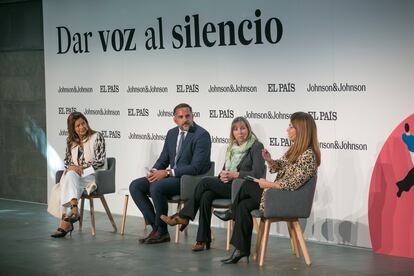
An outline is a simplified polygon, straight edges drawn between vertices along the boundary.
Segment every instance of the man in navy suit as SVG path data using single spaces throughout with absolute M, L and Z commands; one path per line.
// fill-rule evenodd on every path
M 132 181 L 129 188 L 132 198 L 144 216 L 146 222 L 152 226 L 152 232 L 145 238 L 139 239 L 140 243 L 151 244 L 166 242 L 170 242 L 170 237 L 167 226 L 160 218 L 161 215 L 167 215 L 168 211 L 168 198 L 180 194 L 180 179 L 182 175 L 198 175 L 207 172 L 210 168 L 211 139 L 209 133 L 203 128 L 193 122 L 192 108 L 188 104 L 182 103 L 175 107 L 173 113 L 173 119 L 177 126 L 168 131 L 161 154 L 151 170 L 146 177 L 139 178 Z M 152 197 L 153 205 L 149 198 L 149 197 Z

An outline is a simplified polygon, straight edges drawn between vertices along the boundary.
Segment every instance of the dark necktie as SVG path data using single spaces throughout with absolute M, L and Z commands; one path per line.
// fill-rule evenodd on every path
M 181 133 L 180 131 L 179 142 L 178 140 L 178 145 L 175 158 L 175 163 L 174 168 L 178 167 L 177 166 L 177 160 L 179 156 L 181 153 L 183 142 L 185 138 L 184 136 L 185 132 L 183 130 Z

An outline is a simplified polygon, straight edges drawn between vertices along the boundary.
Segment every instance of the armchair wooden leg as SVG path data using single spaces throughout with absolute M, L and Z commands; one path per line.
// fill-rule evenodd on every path
M 79 228 L 80 232 L 82 229 L 83 222 L 84 212 L 84 204 L 85 198 L 83 197 L 81 197 L 80 212 Z
M 299 243 L 301 247 L 304 258 L 307 265 L 311 265 L 311 261 L 310 258 L 306 245 L 303 235 L 300 225 L 298 221 L 297 221 L 292 222 L 292 223 L 294 227 L 296 234 L 298 238 Z
M 264 231 L 261 244 L 261 247 L 259 259 L 259 266 L 263 266 L 264 265 L 264 261 L 267 248 L 268 238 L 269 238 L 270 222 L 267 218 L 264 223 Z
M 215 240 L 215 236 L 214 231 L 210 226 L 210 235 L 211 241 Z M 214 210 L 213 206 L 211 209 L 211 214 L 213 214 Z
M 177 243 L 178 245 L 180 236 L 179 234 L 179 231 L 180 225 L 177 224 L 175 228 L 176 228 L 175 239 L 175 243 Z M 177 213 L 179 213 L 181 211 L 181 207 L 182 203 L 180 203 L 182 202 L 178 203 L 177 208 Z
M 261 244 L 263 236 L 264 228 L 264 221 L 262 218 L 260 221 L 259 228 L 257 234 L 255 250 L 253 257 L 253 260 L 258 260 L 260 255 Z
M 255 217 L 252 217 L 253 223 L 253 227 L 256 232 L 257 234 L 259 230 L 259 226 Z
M 100 197 L 102 204 L 111 223 L 114 231 L 113 231 L 114 233 L 117 232 L 117 228 L 114 220 L 111 213 L 106 201 L 105 197 L 103 195 L 101 196 Z
M 299 258 L 300 256 L 300 254 L 298 246 L 298 241 L 296 233 L 294 229 L 293 224 L 291 221 L 287 221 L 287 223 L 289 234 L 290 236 L 292 249 L 295 256 Z
M 92 229 L 91 227 L 92 235 L 95 236 L 96 234 L 95 222 L 94 211 L 94 206 L 93 197 L 89 197 L 90 207 L 90 215 L 91 223 Z
M 227 223 L 227 234 L 226 247 L 226 251 L 230 251 L 230 242 L 232 231 L 232 220 L 229 220 Z
M 124 205 L 122 218 L 121 225 L 121 235 L 124 235 L 126 220 L 127 211 L 129 195 L 125 195 L 124 201 Z

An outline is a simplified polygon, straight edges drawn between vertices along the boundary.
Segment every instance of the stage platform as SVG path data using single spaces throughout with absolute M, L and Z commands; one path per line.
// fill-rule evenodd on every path
M 72 235 L 62 239 L 54 239 L 50 237 L 56 227 L 56 220 L 45 211 L 47 205 L 0 199 L 0 275 L 86 275 L 90 276 L 95 275 L 150 275 L 154 276 L 175 275 L 325 275 L 414 275 L 414 259 L 394 257 L 375 254 L 369 249 L 356 248 L 307 242 L 308 248 L 312 261 L 312 266 L 306 266 L 302 258 L 296 258 L 292 253 L 289 239 L 277 237 L 270 238 L 265 266 L 261 269 L 253 259 L 248 264 L 244 261 L 234 265 L 222 265 L 220 260 L 227 255 L 225 248 L 225 229 L 214 229 L 215 235 L 211 251 L 191 252 L 191 245 L 195 242 L 196 225 L 189 225 L 189 235 L 186 239 L 183 234 L 179 245 L 173 242 L 154 245 L 139 244 L 137 240 L 147 234 L 144 230 L 142 218 L 131 217 L 127 218 L 127 227 L 125 235 L 111 232 L 112 228 L 104 213 L 96 213 L 96 238 L 91 235 L 90 228 L 89 213 L 86 213 L 83 231 L 79 231 L 77 225 Z M 119 227 L 121 216 L 114 216 Z M 169 232 L 173 238 L 175 228 L 171 227 Z

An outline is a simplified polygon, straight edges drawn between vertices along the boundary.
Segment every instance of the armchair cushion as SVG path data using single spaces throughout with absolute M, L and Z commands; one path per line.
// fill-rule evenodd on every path
M 183 201 L 186 201 L 193 197 L 194 195 L 195 188 L 199 182 L 200 182 L 203 177 L 213 176 L 214 174 L 215 164 L 212 160 L 211 165 L 209 171 L 202 175 L 195 175 L 197 176 L 189 175 L 184 175 L 181 177 L 180 192 L 179 198 Z
M 232 203 L 231 199 L 214 199 L 212 203 L 212 206 L 215 208 L 228 208 L 230 207 Z
M 116 159 L 112 157 L 108 157 L 107 160 L 108 168 L 103 170 L 97 170 L 96 172 L 96 176 L 95 181 L 97 185 L 97 190 L 92 193 L 92 195 L 98 195 L 103 194 L 114 193 L 115 191 L 115 171 Z M 56 172 L 55 181 L 57 183 L 59 183 L 64 171 L 60 170 Z M 87 195 L 86 193 L 83 194 Z
M 105 170 L 97 170 L 96 173 L 96 179 L 95 181 L 97 185 L 97 189 L 95 192 L 98 194 L 102 194 L 115 193 L 115 171 L 116 159 L 112 157 L 108 157 L 107 160 L 108 168 Z
M 309 217 L 312 208 L 313 200 L 314 195 L 316 186 L 317 176 L 315 175 L 302 186 L 297 190 L 291 191 L 272 189 L 267 190 L 264 197 L 264 211 L 254 210 L 251 214 L 255 216 L 260 216 L 266 218 L 305 218 Z

